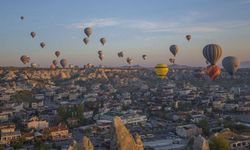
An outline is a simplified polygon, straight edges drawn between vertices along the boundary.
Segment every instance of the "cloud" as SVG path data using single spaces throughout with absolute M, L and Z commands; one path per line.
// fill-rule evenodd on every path
M 242 1 L 241 4 L 250 4 L 250 0 L 244 0 L 246 1 Z
M 91 27 L 105 27 L 114 26 L 119 24 L 115 18 L 100 18 L 102 19 L 99 19 L 85 20 L 78 23 L 74 23 L 67 26 L 67 28 L 72 29 L 82 29 L 82 28 L 90 26 Z
M 135 30 L 142 32 L 149 33 L 149 32 L 153 33 L 160 32 L 184 33 L 202 33 L 217 32 L 221 31 L 228 30 L 243 28 L 248 28 L 250 24 L 250 22 L 246 21 L 228 21 L 206 22 L 202 21 L 204 22 L 197 21 L 198 18 L 203 18 L 201 17 L 205 15 L 199 15 L 199 13 L 195 11 L 191 11 L 193 12 L 187 13 L 186 17 L 179 17 L 181 18 L 174 20 L 176 21 L 163 21 L 137 20 L 122 19 L 114 18 L 104 18 L 88 20 L 83 21 L 78 23 L 74 23 L 68 26 L 67 27 L 67 28 L 74 29 L 81 29 L 85 27 L 90 26 L 97 28 L 108 27 L 116 27 Z

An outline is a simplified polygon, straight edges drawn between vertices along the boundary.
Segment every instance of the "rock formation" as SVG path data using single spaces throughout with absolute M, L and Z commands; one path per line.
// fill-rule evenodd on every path
M 135 140 L 131 134 L 130 134 L 128 130 L 123 123 L 120 117 L 114 117 L 113 124 L 113 131 L 112 135 L 113 137 L 111 142 L 110 149 L 115 150 L 143 150 L 144 148 L 143 144 L 139 135 L 136 136 L 136 138 Z

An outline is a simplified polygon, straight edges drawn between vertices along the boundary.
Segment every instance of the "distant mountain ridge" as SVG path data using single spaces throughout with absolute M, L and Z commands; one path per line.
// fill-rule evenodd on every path
M 171 68 L 191 68 L 191 66 L 185 65 L 176 64 L 172 64 L 168 66 Z
M 243 61 L 242 63 L 241 61 L 240 68 L 250 68 L 250 61 Z

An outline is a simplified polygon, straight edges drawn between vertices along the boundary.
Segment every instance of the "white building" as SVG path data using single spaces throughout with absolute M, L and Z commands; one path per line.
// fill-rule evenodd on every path
M 40 130 L 48 127 L 49 125 L 48 121 L 44 120 L 41 120 L 37 117 L 32 117 L 27 123 L 27 127 L 30 129 L 35 129 Z
M 176 127 L 176 131 L 177 135 L 179 135 L 181 137 L 188 138 L 198 135 L 202 133 L 202 129 L 198 127 L 194 124 L 187 124 L 189 125 L 185 125 Z

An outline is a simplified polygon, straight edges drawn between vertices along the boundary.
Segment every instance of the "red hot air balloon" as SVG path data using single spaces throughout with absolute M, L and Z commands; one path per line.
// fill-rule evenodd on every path
M 221 73 L 221 68 L 219 66 L 215 65 L 211 65 L 209 66 L 208 66 L 206 71 L 208 76 L 210 77 L 210 79 L 214 81 Z

